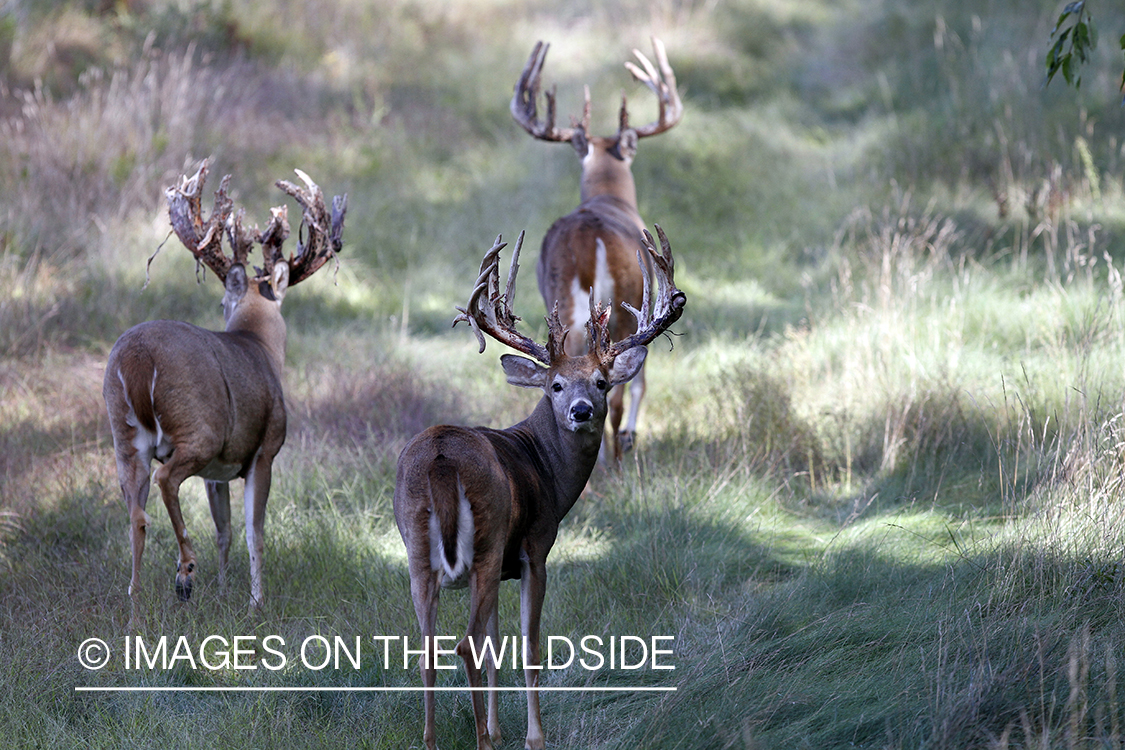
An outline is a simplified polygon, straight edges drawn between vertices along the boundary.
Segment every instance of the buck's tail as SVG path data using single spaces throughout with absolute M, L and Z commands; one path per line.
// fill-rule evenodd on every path
M 429 473 L 431 504 L 432 509 L 429 526 L 431 568 L 443 572 L 443 585 L 456 584 L 467 575 L 473 560 L 474 523 L 470 504 L 454 464 L 443 456 L 439 456 L 434 462 Z

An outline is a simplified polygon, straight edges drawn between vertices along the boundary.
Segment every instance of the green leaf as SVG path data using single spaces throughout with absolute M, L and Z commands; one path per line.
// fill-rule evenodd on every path
M 1089 58 L 1091 53 L 1096 47 L 1096 33 L 1092 21 L 1084 22 L 1080 22 L 1074 25 L 1074 35 L 1072 39 L 1073 49 L 1080 62 L 1085 63 Z
M 1097 44 L 1097 30 L 1092 16 L 1086 11 L 1084 0 L 1067 3 L 1060 15 L 1050 37 L 1052 43 L 1046 57 L 1046 73 L 1044 87 L 1049 84 L 1057 72 L 1061 71 L 1067 84 L 1079 88 L 1081 84 L 1081 69 L 1091 58 L 1091 54 Z M 1125 51 L 1125 35 L 1119 41 Z
M 1066 6 L 1060 15 L 1051 33 L 1052 38 L 1057 33 L 1059 29 L 1071 14 L 1076 11 L 1075 6 L 1079 6 L 1077 10 L 1080 11 L 1083 3 L 1071 3 Z

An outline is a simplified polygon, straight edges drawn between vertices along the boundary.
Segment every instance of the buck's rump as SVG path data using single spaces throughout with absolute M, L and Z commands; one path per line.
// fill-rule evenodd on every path
M 208 467 L 208 478 L 223 479 L 240 474 L 247 461 L 253 457 L 250 446 L 276 451 L 285 440 L 286 417 L 279 379 L 266 358 L 253 350 L 261 346 L 228 333 L 214 332 L 180 321 L 159 320 L 142 323 L 127 330 L 116 342 L 107 361 L 103 392 L 111 413 L 126 414 L 122 424 L 110 424 L 115 432 L 135 428 L 151 434 L 158 443 L 170 440 L 173 447 L 179 434 L 191 434 L 193 440 L 205 441 L 215 464 Z M 125 408 L 113 409 L 113 403 Z
M 516 431 L 443 425 L 429 428 L 411 439 L 400 454 L 397 467 L 394 504 L 400 532 L 406 540 L 412 537 L 429 537 L 429 521 L 431 513 L 450 522 L 463 494 L 472 510 L 475 529 L 491 529 L 495 534 L 487 539 L 478 533 L 474 541 L 474 554 L 483 555 L 498 547 L 503 550 L 503 578 L 519 578 L 519 547 L 524 534 L 537 517 L 540 504 L 546 497 L 541 463 L 530 448 L 528 437 Z

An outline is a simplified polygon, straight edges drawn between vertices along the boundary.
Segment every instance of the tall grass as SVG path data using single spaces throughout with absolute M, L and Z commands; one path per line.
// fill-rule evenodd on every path
M 481 357 L 466 330 L 446 330 L 492 237 L 528 228 L 525 268 L 549 222 L 577 204 L 578 167 L 570 150 L 527 139 L 506 112 L 514 80 L 536 38 L 553 42 L 546 78 L 559 84 L 560 116 L 579 111 L 581 84 L 591 83 L 598 131 L 611 129 L 628 49 L 664 38 L 688 105 L 684 123 L 642 146 L 635 165 L 642 215 L 669 231 L 689 306 L 675 337 L 652 344 L 638 449 L 622 472 L 600 470 L 560 530 L 544 612 L 545 635 L 675 635 L 675 672 L 642 678 L 678 690 L 667 694 L 546 693 L 543 701 L 548 742 L 559 747 L 1084 748 L 1121 746 L 1125 723 L 1118 678 L 1122 647 L 1123 317 L 1120 113 L 1101 92 L 1112 63 L 1086 76 L 1083 92 L 1040 88 L 1039 46 L 1056 9 L 945 0 L 936 6 L 866 2 L 602 3 L 178 3 L 12 5 L 0 10 L 0 532 L 0 733 L 12 746 L 411 747 L 421 742 L 421 702 L 414 694 L 83 695 L 74 686 L 404 686 L 418 683 L 415 671 L 386 670 L 373 657 L 349 671 L 84 671 L 75 654 L 87 636 L 118 643 L 129 631 L 127 532 L 99 393 L 106 350 L 123 329 L 149 317 L 175 317 L 218 328 L 218 286 L 197 283 L 188 254 L 165 246 L 145 276 L 145 261 L 167 235 L 161 191 L 199 158 L 212 154 L 253 218 L 278 199 L 269 184 L 298 166 L 351 203 L 341 272 L 321 274 L 287 295 L 289 437 L 278 463 L 267 519 L 266 611 L 246 612 L 247 553 L 233 545 L 231 583 L 220 590 L 203 487 L 185 483 L 183 507 L 201 564 L 194 601 L 177 603 L 170 585 L 176 544 L 156 499 L 143 576 L 144 635 L 358 635 L 415 633 L 404 556 L 391 509 L 395 456 L 414 432 L 440 422 L 507 426 L 529 413 L 537 395 L 506 386 L 492 347 Z M 441 747 L 471 747 L 472 715 L 464 694 L 438 697 Z M 530 333 L 542 334 L 542 307 L 527 275 L 516 307 Z M 505 693 L 500 718 L 509 745 L 524 732 L 522 697 Z M 549 685 L 626 684 L 620 673 L 551 672 Z M 455 634 L 468 617 L 466 596 L 445 593 L 441 626 Z M 516 632 L 519 598 L 511 584 L 501 594 L 501 632 Z M 650 95 L 627 88 L 636 122 L 654 115 Z M 1098 6 L 1104 37 L 1121 13 Z

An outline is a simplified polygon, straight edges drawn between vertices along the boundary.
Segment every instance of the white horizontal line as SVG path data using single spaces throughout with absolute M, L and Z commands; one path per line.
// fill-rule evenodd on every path
M 282 686 L 264 687 L 242 686 L 221 687 L 191 686 L 126 687 L 99 687 L 75 686 L 74 692 L 287 692 L 420 692 L 424 691 L 443 692 L 485 692 L 493 690 L 504 692 L 526 692 L 530 689 L 525 687 L 503 686 L 494 688 L 486 687 L 469 687 L 445 686 L 429 688 L 421 686 L 386 687 L 317 687 Z M 679 688 L 646 686 L 626 687 L 579 687 L 557 686 L 533 688 L 541 692 L 675 692 Z

